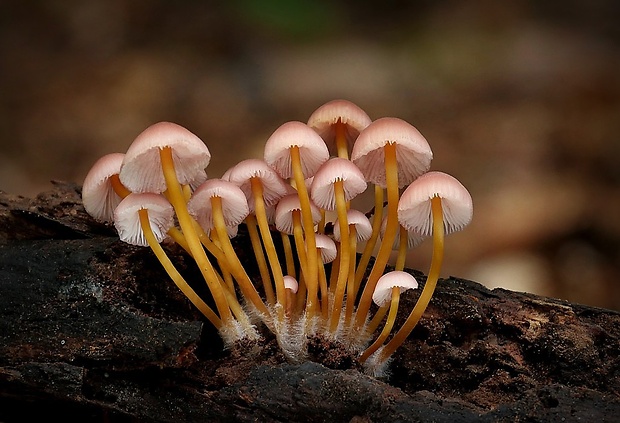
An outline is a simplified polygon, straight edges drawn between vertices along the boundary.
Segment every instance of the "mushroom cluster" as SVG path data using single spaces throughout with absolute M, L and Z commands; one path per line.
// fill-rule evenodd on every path
M 396 349 L 405 341 L 426 309 L 438 280 L 443 258 L 444 236 L 467 225 L 473 216 L 472 199 L 465 187 L 449 174 L 429 170 L 433 154 L 428 143 L 416 128 L 399 118 L 385 117 L 372 121 L 362 109 L 347 100 L 333 100 L 319 107 L 306 122 L 293 121 L 282 124 L 266 141 L 263 159 L 247 159 L 233 166 L 220 178 L 208 178 L 206 172 L 211 156 L 207 146 L 189 130 L 170 122 L 158 122 L 140 133 L 125 153 L 111 153 L 98 160 L 85 178 L 82 193 L 84 207 L 95 219 L 114 223 L 121 241 L 151 248 L 170 278 L 217 330 L 227 346 L 243 339 L 258 340 L 265 329 L 273 333 L 284 354 L 293 362 L 306 359 L 308 340 L 318 335 L 347 347 L 370 372 L 379 375 Z M 416 279 L 404 271 L 406 252 L 427 237 L 433 237 L 433 251 L 429 273 L 416 304 L 401 327 L 393 333 L 401 294 L 418 286 Z M 201 298 L 179 272 L 160 243 L 175 242 L 192 258 L 204 279 L 212 298 Z M 260 278 L 249 275 L 231 242 L 241 224 L 247 228 Z M 371 186 L 375 193 L 373 213 L 362 213 L 351 206 L 353 199 Z M 393 250 L 398 250 L 394 270 L 385 274 Z M 383 327 L 377 338 L 373 336 L 383 322 Z M 368 268 L 373 252 L 377 251 L 372 265 Z

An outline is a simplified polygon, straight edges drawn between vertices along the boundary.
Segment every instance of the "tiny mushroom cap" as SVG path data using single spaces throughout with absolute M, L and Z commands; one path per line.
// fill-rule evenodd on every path
M 396 287 L 400 289 L 400 293 L 410 289 L 416 289 L 418 286 L 416 279 L 409 273 L 402 271 L 392 271 L 385 274 L 378 281 L 372 296 L 373 302 L 380 307 L 385 305 L 390 301 L 392 293 L 392 288 Z
M 228 175 L 228 180 L 239 186 L 246 196 L 250 210 L 250 212 L 254 212 L 254 197 L 251 179 L 254 178 L 260 179 L 262 186 L 263 200 L 267 208 L 277 203 L 281 198 L 289 193 L 290 185 L 285 182 L 264 160 L 256 159 L 248 159 L 240 162 L 229 170 Z
M 120 174 L 121 182 L 133 192 L 148 192 L 161 193 L 167 189 L 161 165 L 160 150 L 167 147 L 171 147 L 177 178 L 180 184 L 188 184 L 193 186 L 206 179 L 205 169 L 209 164 L 211 156 L 207 146 L 194 134 L 182 126 L 168 122 L 159 122 L 147 128 L 135 139 L 126 152 Z
M 320 256 L 323 263 L 329 263 L 336 259 L 337 253 L 337 249 L 336 245 L 332 239 L 328 236 L 323 234 L 316 234 L 316 247 L 320 252 Z
M 471 196 L 467 189 L 454 177 L 442 172 L 433 171 L 425 174 L 418 178 L 405 189 L 398 204 L 398 216 L 400 224 L 409 231 L 415 231 L 424 236 L 432 236 L 433 220 L 431 209 L 431 198 L 440 196 L 443 214 L 444 226 L 446 234 L 460 230 L 471 222 L 473 214 L 473 205 Z
M 275 215 L 275 222 L 276 228 L 280 231 L 290 235 L 294 233 L 294 229 L 293 212 L 298 210 L 301 214 L 301 207 L 299 198 L 297 194 L 288 194 L 282 198 L 276 206 Z M 312 219 L 315 224 L 321 220 L 321 213 L 319 209 L 313 202 L 310 203 L 311 209 Z
M 310 191 L 313 202 L 319 207 L 326 210 L 336 210 L 336 204 L 334 183 L 338 181 L 343 181 L 344 200 L 349 201 L 366 190 L 367 184 L 360 169 L 347 159 L 341 158 L 332 158 L 323 164 L 315 174 L 312 182 Z
M 222 208 L 225 224 L 227 228 L 235 227 L 241 223 L 249 214 L 249 210 L 246 197 L 242 190 L 235 184 L 231 182 L 218 179 L 209 179 L 197 188 L 188 202 L 187 206 L 190 214 L 194 217 L 205 232 L 209 232 L 214 226 L 213 219 L 211 198 L 216 197 L 220 197 L 222 201 Z
M 353 103 L 346 100 L 338 99 L 327 102 L 315 110 L 310 117 L 307 124 L 321 136 L 327 145 L 331 155 L 336 156 L 337 151 L 336 140 L 336 124 L 340 123 L 344 125 L 344 133 L 349 152 L 361 131 L 367 127 L 371 122 L 370 117 L 359 107 Z
M 290 289 L 293 293 L 297 293 L 298 289 L 298 282 L 293 276 L 287 275 L 283 277 L 285 289 Z
M 271 167 L 284 179 L 292 177 L 293 173 L 290 154 L 291 147 L 298 146 L 301 160 L 301 169 L 305 178 L 311 177 L 324 162 L 328 160 L 329 156 L 329 152 L 323 140 L 317 133 L 304 123 L 297 121 L 291 121 L 285 123 L 275 130 L 266 142 L 264 150 L 264 160 Z
M 396 156 L 398 163 L 398 177 L 399 187 L 404 187 L 429 169 L 433 154 L 427 141 L 417 129 L 406 121 L 392 117 L 384 117 L 374 121 L 360 133 L 351 153 L 351 159 L 361 170 L 368 181 L 385 188 L 387 184 L 384 163 L 384 146 L 388 144 L 396 144 Z
M 103 156 L 96 161 L 89 171 L 84 180 L 82 190 L 82 199 L 85 210 L 93 217 L 98 220 L 112 222 L 114 210 L 120 202 L 122 198 L 115 192 L 111 182 L 111 177 L 119 173 L 125 155 L 122 153 L 112 153 Z
M 123 199 L 116 208 L 114 214 L 114 224 L 121 240 L 132 245 L 145 246 L 149 246 L 143 232 L 138 212 L 143 209 L 147 210 L 150 224 L 152 231 L 158 242 L 162 242 L 167 236 L 168 230 L 174 226 L 174 210 L 171 204 L 162 195 L 150 193 L 146 193 L 136 194 L 132 193 Z
M 359 242 L 367 241 L 372 234 L 372 225 L 370 221 L 366 215 L 360 211 L 355 209 L 350 209 L 347 213 L 347 221 L 349 225 L 355 225 L 356 233 L 356 241 Z M 334 223 L 334 239 L 340 242 L 340 226 L 338 223 L 338 219 Z

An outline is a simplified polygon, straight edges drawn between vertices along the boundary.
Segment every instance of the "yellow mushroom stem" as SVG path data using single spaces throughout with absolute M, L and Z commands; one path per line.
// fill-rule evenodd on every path
M 354 330 L 360 330 L 365 323 L 372 301 L 372 295 L 379 279 L 382 275 L 391 253 L 394 240 L 396 236 L 399 226 L 397 213 L 398 211 L 399 191 L 398 184 L 398 165 L 396 157 L 396 143 L 388 143 L 384 147 L 387 199 L 387 220 L 386 227 L 382 241 L 373 266 L 361 296 L 356 315 Z
M 276 301 L 281 304 L 283 308 L 286 308 L 286 296 L 282 268 L 277 253 L 269 225 L 267 217 L 266 207 L 264 201 L 264 190 L 260 178 L 253 177 L 251 180 L 251 187 L 254 199 L 254 206 L 256 218 L 262 240 L 272 272 L 276 291 Z
M 150 247 L 166 271 L 169 276 L 177 286 L 192 303 L 218 330 L 222 327 L 222 321 L 217 315 L 196 293 L 188 284 L 173 264 L 164 250 L 157 240 L 152 230 L 149 219 L 147 209 L 138 210 L 141 227 L 145 237 Z
M 122 199 L 129 195 L 131 193 L 121 182 L 119 176 L 119 174 L 113 174 L 109 179 L 112 187 L 115 193 Z
M 300 277 L 298 281 L 297 303 L 296 306 L 297 309 L 304 309 L 304 303 L 306 304 L 305 309 L 308 310 L 307 301 L 305 301 L 307 296 L 301 294 L 306 294 L 308 289 L 306 279 L 306 275 L 310 272 L 308 268 L 308 260 L 306 252 L 306 246 L 304 242 L 303 231 L 301 220 L 302 219 L 300 210 L 292 210 L 293 226 L 293 236 L 298 259 L 300 266 Z M 318 261 L 315 265 L 315 272 L 318 265 Z
M 400 288 L 394 286 L 392 289 L 391 299 L 389 309 L 389 313 L 384 327 L 377 339 L 363 352 L 359 359 L 360 363 L 364 363 L 368 357 L 381 347 L 389 335 L 394 325 L 398 309 L 400 294 Z
M 231 272 L 237 281 L 243 295 L 256 309 L 259 313 L 263 314 L 266 318 L 270 316 L 269 311 L 251 281 L 237 255 L 228 236 L 225 223 L 222 206 L 222 198 L 218 196 L 212 196 L 211 200 L 213 223 L 215 229 L 223 251 L 229 264 Z
M 258 229 L 257 230 L 258 225 L 255 214 L 249 214 L 245 220 L 254 253 L 263 285 L 263 287 L 268 304 L 272 306 L 275 305 L 275 296 L 272 284 L 269 270 Z
M 217 278 L 215 271 L 206 254 L 194 227 L 194 221 L 188 212 L 184 194 L 177 178 L 172 153 L 172 147 L 165 147 L 160 150 L 160 156 L 162 167 L 167 189 L 168 198 L 174 209 L 180 226 L 192 256 L 196 262 L 206 282 L 213 297 L 217 309 L 224 326 L 232 326 L 234 323 L 231 311 L 222 287 Z
M 342 123 L 340 117 L 334 126 L 335 132 L 335 141 L 337 152 L 338 157 L 342 158 L 349 159 L 348 145 L 346 137 L 346 124 Z
M 389 302 L 385 305 L 380 307 L 376 312 L 368 324 L 365 329 L 366 333 L 373 334 L 379 326 L 379 325 L 387 313 L 389 308 Z
M 305 177 L 302 171 L 302 166 L 299 147 L 293 145 L 290 149 L 291 165 L 300 203 L 301 211 L 301 217 L 303 225 L 306 248 L 306 253 L 308 265 L 306 268 L 307 273 L 303 275 L 307 289 L 307 301 L 306 308 L 309 321 L 315 315 L 318 297 L 318 256 L 316 248 L 316 243 L 313 220 L 309 196 L 305 182 Z
M 282 243 L 285 256 L 286 267 L 287 271 L 287 275 L 291 276 L 297 279 L 296 275 L 295 262 L 289 235 L 283 232 L 280 232 L 281 236 Z
M 417 302 L 404 324 L 389 342 L 385 346 L 381 352 L 380 361 L 384 361 L 393 354 L 396 349 L 404 342 L 418 322 L 427 307 L 434 292 L 439 276 L 443 260 L 444 244 L 444 232 L 443 213 L 441 199 L 438 195 L 431 199 L 431 207 L 433 219 L 433 250 L 431 263 L 427 279 L 422 292 Z
M 400 226 L 399 239 L 399 243 L 397 257 L 394 270 L 398 271 L 402 271 L 405 267 L 406 259 L 408 248 L 408 231 L 402 226 Z
M 347 282 L 347 291 L 345 311 L 345 326 L 349 325 L 352 318 L 356 295 L 355 284 L 355 267 L 357 251 L 357 232 L 355 224 L 350 224 L 349 229 L 350 256 L 349 265 L 349 272 Z
M 329 326 L 329 332 L 335 333 L 339 324 L 349 272 L 350 251 L 349 230 L 345 197 L 343 184 L 343 180 L 339 180 L 334 183 L 334 192 L 341 239 L 340 246 L 340 259 L 338 271 L 338 276 L 337 280 Z
M 318 269 L 319 287 L 321 296 L 320 300 L 321 308 L 321 314 L 324 321 L 327 321 L 328 317 L 329 309 L 329 292 L 327 284 L 327 278 L 326 274 L 325 265 L 322 260 L 318 260 Z
M 362 279 L 365 273 L 371 256 L 373 252 L 379 235 L 383 217 L 383 212 L 384 190 L 379 186 L 375 185 L 374 201 L 374 213 L 372 219 L 372 230 L 371 237 L 367 240 L 356 270 L 355 277 L 355 295 L 357 295 Z

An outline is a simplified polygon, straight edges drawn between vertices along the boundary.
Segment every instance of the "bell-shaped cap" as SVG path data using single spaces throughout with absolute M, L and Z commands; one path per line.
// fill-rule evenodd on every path
M 296 194 L 288 194 L 281 199 L 276 207 L 275 214 L 275 222 L 276 228 L 280 231 L 290 235 L 294 233 L 294 225 L 293 212 L 297 211 L 301 214 L 301 206 L 299 196 Z M 318 223 L 321 219 L 321 213 L 319 208 L 312 202 L 310 202 L 312 219 L 314 224 Z
M 235 184 L 231 182 L 218 179 L 209 179 L 197 188 L 188 202 L 187 207 L 189 212 L 207 233 L 214 227 L 213 219 L 212 198 L 217 197 L 221 198 L 223 216 L 226 227 L 234 227 L 240 224 L 249 214 L 249 210 L 246 197 L 242 190 Z
M 149 246 L 145 236 L 140 222 L 139 211 L 143 209 L 147 210 L 151 229 L 158 242 L 162 242 L 167 237 L 167 233 L 174 224 L 174 209 L 167 199 L 161 195 L 150 193 L 142 193 L 138 194 L 132 193 L 123 199 L 116 208 L 114 214 L 114 224 L 121 240 L 132 245 L 145 246 Z
M 168 122 L 159 122 L 147 128 L 135 139 L 126 152 L 120 174 L 121 182 L 132 192 L 145 192 L 162 193 L 167 189 L 160 157 L 160 150 L 166 147 L 171 147 L 176 175 L 180 184 L 188 184 L 194 186 L 206 179 L 205 169 L 209 164 L 211 156 L 207 147 L 198 137 L 182 126 Z
M 314 176 L 311 186 L 310 191 L 311 198 L 318 207 L 327 210 L 336 210 L 336 200 L 334 186 L 335 182 L 342 181 L 345 201 L 349 201 L 366 190 L 367 184 L 361 170 L 350 161 L 343 158 L 331 158 L 320 167 Z
M 384 146 L 388 144 L 396 144 L 396 157 L 398 164 L 398 179 L 399 187 L 403 187 L 409 184 L 420 175 L 428 171 L 433 155 L 430 147 L 427 141 L 415 127 L 403 120 L 392 117 L 384 117 L 374 121 L 360 133 L 351 153 L 351 159 L 362 171 L 367 181 L 386 189 L 386 182 Z
M 121 153 L 112 153 L 103 156 L 96 161 L 89 171 L 84 180 L 82 188 L 82 199 L 85 210 L 94 218 L 100 221 L 112 222 L 114 211 L 122 199 L 114 190 L 110 178 L 120 172 L 121 165 L 125 155 Z
M 433 220 L 431 208 L 431 201 L 433 197 L 440 197 L 442 208 L 445 233 L 448 234 L 460 230 L 471 222 L 473 214 L 473 204 L 471 196 L 467 189 L 454 177 L 442 172 L 433 171 L 423 175 L 410 184 L 401 195 L 398 206 L 398 219 L 400 224 L 408 230 L 415 231 L 424 236 L 432 236 Z
M 357 242 L 362 242 L 366 241 L 371 237 L 372 233 L 372 225 L 370 221 L 366 215 L 358 210 L 354 209 L 349 209 L 347 212 L 347 222 L 349 226 L 355 225 L 356 234 L 356 238 Z M 340 242 L 340 226 L 337 218 L 334 224 L 334 239 Z
M 416 279 L 409 273 L 402 271 L 392 271 L 380 277 L 375 287 L 372 298 L 375 304 L 380 307 L 386 305 L 391 299 L 392 289 L 398 287 L 401 294 L 405 291 L 411 289 L 416 289 L 418 286 Z
M 252 179 L 258 179 L 262 186 L 263 196 L 263 201 L 266 207 L 269 207 L 276 204 L 281 198 L 289 193 L 290 185 L 285 182 L 264 160 L 256 159 L 248 159 L 240 162 L 229 170 L 228 175 L 228 180 L 239 186 L 246 196 L 250 210 L 250 212 L 254 212 L 254 208 L 255 202 L 252 187 Z

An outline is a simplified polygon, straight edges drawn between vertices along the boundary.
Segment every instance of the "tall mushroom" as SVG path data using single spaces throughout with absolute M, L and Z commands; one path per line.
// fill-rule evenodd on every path
M 455 178 L 443 172 L 429 172 L 416 180 L 404 191 L 398 206 L 398 213 L 400 224 L 408 230 L 419 232 L 422 236 L 433 236 L 433 253 L 429 272 L 424 288 L 416 304 L 405 322 L 399 330 L 380 352 L 380 361 L 384 361 L 401 345 L 411 332 L 424 312 L 432 296 L 438 280 L 443 259 L 444 241 L 444 235 L 460 230 L 471 222 L 473 211 L 472 197 L 465 187 Z
M 310 316 L 314 314 L 318 295 L 318 275 L 317 271 L 318 259 L 316 248 L 315 232 L 309 196 L 304 179 L 312 177 L 317 170 L 329 157 L 328 149 L 320 136 L 304 123 L 295 121 L 285 123 L 275 130 L 266 142 L 264 150 L 264 159 L 283 179 L 293 178 L 298 193 L 301 209 L 301 216 L 306 244 L 306 252 L 309 273 L 303 276 L 307 287 L 307 306 Z
M 371 303 L 374 289 L 387 264 L 398 229 L 397 209 L 399 198 L 399 188 L 403 187 L 428 170 L 432 159 L 432 152 L 427 141 L 415 127 L 401 119 L 389 117 L 385 117 L 375 121 L 362 131 L 353 148 L 351 159 L 361 170 L 368 181 L 386 189 L 387 195 L 387 223 L 384 237 L 382 241 L 373 266 L 363 291 L 358 307 L 355 320 L 355 328 L 360 330 L 366 319 Z
M 365 191 L 367 184 L 361 171 L 349 160 L 342 158 L 332 158 L 323 164 L 314 176 L 311 187 L 311 197 L 313 201 L 319 208 L 330 211 L 336 210 L 338 218 L 340 232 L 342 239 L 340 246 L 340 258 L 338 275 L 329 327 L 331 334 L 335 333 L 339 323 L 349 272 L 350 253 L 349 230 L 347 218 L 347 203 L 361 193 Z
M 132 143 L 125 154 L 119 175 L 120 180 L 131 192 L 142 193 L 146 192 L 165 193 L 174 209 L 180 226 L 190 252 L 197 264 L 212 294 L 220 317 L 225 325 L 233 325 L 233 317 L 223 289 L 219 283 L 217 276 L 203 248 L 194 226 L 194 221 L 188 212 L 186 204 L 187 195 L 183 191 L 183 186 L 189 186 L 197 180 L 205 178 L 205 169 L 209 163 L 211 156 L 207 146 L 195 135 L 180 125 L 168 122 L 159 122 L 145 129 Z

